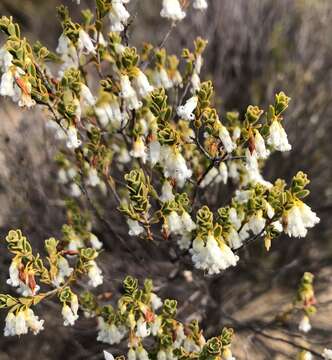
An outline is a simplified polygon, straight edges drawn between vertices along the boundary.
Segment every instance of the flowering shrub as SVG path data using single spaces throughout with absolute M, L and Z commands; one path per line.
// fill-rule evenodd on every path
M 20 230 L 11 230 L 6 239 L 9 252 L 13 255 L 7 283 L 16 289 L 18 296 L 0 294 L 0 308 L 8 309 L 4 332 L 5 336 L 26 334 L 30 331 L 38 335 L 45 323 L 33 312 L 39 303 L 50 297 L 56 297 L 61 305 L 64 326 L 74 325 L 80 314 L 98 319 L 98 341 L 113 345 L 128 341 L 128 359 L 234 359 L 231 350 L 232 330 L 224 327 L 219 336 L 206 340 L 196 321 L 184 324 L 176 320 L 177 301 L 168 299 L 162 301 L 155 292 L 151 280 L 146 280 L 141 289 L 136 278 L 127 276 L 123 284 L 124 294 L 120 297 L 116 309 L 87 291 L 80 293 L 75 286 L 77 280 L 87 277 L 90 289 L 103 284 L 103 274 L 98 265 L 98 257 L 104 244 L 91 231 L 89 216 L 79 207 L 84 198 L 90 201 L 88 191 L 98 191 L 106 197 L 110 191 L 118 204 L 117 209 L 128 225 L 128 236 L 150 241 L 175 239 L 183 255 L 191 258 L 192 266 L 208 275 L 218 274 L 238 264 L 240 248 L 262 240 L 267 251 L 283 232 L 290 237 L 304 237 L 320 220 L 304 201 L 309 193 L 307 175 L 300 171 L 294 175 L 290 184 L 279 178 L 273 184 L 262 177 L 262 170 L 267 159 L 272 153 L 292 150 L 282 123 L 291 98 L 282 92 L 276 94 L 272 104 L 265 110 L 250 104 L 243 116 L 236 112 L 228 112 L 221 120 L 215 107 L 213 83 L 200 78 L 206 41 L 197 37 L 191 49 L 183 49 L 180 57 L 168 54 L 164 46 L 170 32 L 159 47 L 145 42 L 140 51 L 128 44 L 128 29 L 130 25 L 129 0 L 96 0 L 95 14 L 89 9 L 82 11 L 83 22 L 79 23 L 73 21 L 66 7 L 58 7 L 58 13 L 63 29 L 55 53 L 38 42 L 32 45 L 21 35 L 19 25 L 7 17 L 0 18 L 0 28 L 7 38 L 0 51 L 1 82 L 0 94 L 10 98 L 21 108 L 41 107 L 48 111 L 46 126 L 58 141 L 59 153 L 56 158 L 58 169 L 58 180 L 68 194 L 67 207 L 68 223 L 62 226 L 62 239 L 45 239 L 45 256 L 36 253 Z M 299 309 L 304 313 L 298 329 L 305 332 L 310 330 L 309 316 L 315 312 L 311 273 L 306 273 L 301 282 L 297 299 L 284 317 Z M 201 12 L 209 6 L 205 0 L 183 1 L 163 0 L 160 15 L 171 21 L 171 29 L 185 17 L 188 5 Z M 216 207 L 200 199 L 200 194 L 217 184 L 224 185 L 230 182 L 237 188 L 228 205 Z M 300 356 L 307 359 L 310 353 L 304 349 Z M 322 356 L 332 358 L 327 348 Z M 105 359 L 113 359 L 112 354 L 105 352 Z

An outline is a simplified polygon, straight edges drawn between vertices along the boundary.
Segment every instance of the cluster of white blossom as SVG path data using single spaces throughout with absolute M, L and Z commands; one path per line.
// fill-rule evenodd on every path
M 15 313 L 10 311 L 7 316 L 5 321 L 4 336 L 11 336 L 27 334 L 30 329 L 35 336 L 43 329 L 44 320 L 39 320 L 39 317 L 34 314 L 33 310 L 28 308 L 26 309 L 22 309 Z
M 79 317 L 78 314 L 79 305 L 77 296 L 75 294 L 71 294 L 70 302 L 70 306 L 66 303 L 63 304 L 62 310 L 62 314 L 64 321 L 64 326 L 70 326 L 74 325 L 74 324 Z
M 0 95 L 9 97 L 21 107 L 25 107 L 29 108 L 35 105 L 37 103 L 31 97 L 31 85 L 26 76 L 25 72 L 19 67 L 13 64 L 14 59 L 12 54 L 3 46 L 0 50 L 0 68 L 2 73 L 0 87 Z
M 209 275 L 210 274 L 216 274 L 223 270 L 224 270 L 231 266 L 235 266 L 239 258 L 232 251 L 224 242 L 218 242 L 213 235 L 210 234 L 207 238 L 205 245 L 201 238 L 194 239 L 190 252 L 192 255 L 192 260 L 196 268 L 207 271 Z
M 163 6 L 160 15 L 163 17 L 173 21 L 180 21 L 184 19 L 186 15 L 186 14 L 183 8 L 182 8 L 179 0 L 163 0 Z M 194 0 L 193 3 L 193 8 L 197 10 L 205 10 L 209 7 L 208 6 L 207 0 Z

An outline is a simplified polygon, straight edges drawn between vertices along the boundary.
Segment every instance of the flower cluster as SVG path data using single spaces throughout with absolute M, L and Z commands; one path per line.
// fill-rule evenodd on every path
M 176 359 L 195 358 L 208 359 L 212 356 L 221 356 L 226 359 L 232 359 L 231 347 L 232 330 L 224 328 L 220 336 L 207 340 L 204 337 L 195 320 L 186 326 L 175 319 L 177 304 L 175 300 L 167 299 L 163 302 L 153 291 L 153 285 L 151 280 L 146 280 L 142 289 L 138 288 L 138 280 L 128 276 L 123 283 L 125 293 L 117 302 L 117 309 L 109 304 L 99 305 L 96 299 L 91 301 L 92 294 L 85 294 L 83 304 L 86 312 L 98 316 L 98 341 L 112 345 L 127 341 L 129 349 L 127 355 L 127 359 L 149 359 L 152 355 L 159 359 Z M 112 354 L 106 353 L 105 358 L 112 358 Z
M 9 295 L 0 295 L 0 308 L 9 308 L 4 332 L 5 336 L 9 336 L 25 334 L 30 330 L 37 335 L 43 328 L 44 320 L 40 320 L 34 313 L 31 307 L 37 305 L 40 301 L 57 294 L 62 305 L 62 313 L 64 320 L 64 326 L 73 325 L 78 318 L 78 299 L 77 295 L 73 293 L 69 286 L 72 283 L 79 277 L 86 274 L 90 279 L 88 284 L 92 287 L 100 285 L 103 279 L 100 270 L 94 260 L 98 255 L 95 249 L 89 248 L 84 248 L 79 251 L 68 250 L 64 250 L 65 241 L 61 242 L 53 238 L 45 240 L 45 249 L 48 256 L 47 258 L 48 266 L 45 266 L 42 258 L 38 255 L 33 255 L 30 243 L 20 230 L 11 230 L 6 238 L 9 251 L 14 254 L 9 271 L 9 278 L 6 283 L 16 288 L 19 297 L 13 297 Z M 69 262 L 74 263 L 72 268 Z

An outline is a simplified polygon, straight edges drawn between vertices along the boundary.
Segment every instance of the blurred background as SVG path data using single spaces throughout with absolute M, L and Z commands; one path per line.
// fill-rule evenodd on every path
M 204 80 L 213 79 L 221 117 L 228 111 L 237 110 L 242 114 L 250 103 L 264 108 L 273 101 L 275 92 L 283 91 L 293 99 L 286 113 L 286 127 L 293 149 L 290 153 L 274 155 L 268 162 L 264 172 L 267 179 L 273 181 L 279 177 L 289 180 L 299 169 L 307 172 L 311 181 L 309 203 L 321 219 L 321 223 L 311 231 L 305 239 L 282 238 L 274 242 L 267 257 L 262 242 L 241 250 L 239 266 L 216 277 L 207 277 L 193 270 L 188 258 L 178 263 L 171 247 L 162 245 L 157 249 L 128 242 L 131 250 L 122 247 L 102 221 L 95 219 L 93 231 L 102 239 L 106 250 L 101 257 L 101 266 L 105 274 L 105 284 L 96 292 L 113 291 L 115 299 L 124 275 L 131 274 L 141 278 L 149 276 L 154 280 L 162 297 L 173 297 L 179 300 L 179 316 L 181 320 L 198 318 L 209 336 L 215 335 L 223 325 L 234 326 L 236 333 L 234 348 L 237 359 L 294 359 L 298 350 L 296 344 L 312 347 L 318 351 L 332 346 L 332 246 L 330 223 L 332 204 L 332 0 L 209 0 L 209 8 L 205 13 L 189 10 L 186 19 L 173 30 L 166 44 L 170 52 L 179 55 L 183 47 L 192 47 L 193 40 L 199 35 L 209 40 L 202 76 Z M 0 235 L 2 240 L 10 228 L 20 228 L 37 248 L 41 249 L 45 238 L 60 235 L 61 227 L 66 221 L 61 192 L 56 181 L 56 168 L 52 160 L 56 151 L 55 145 L 44 129 L 45 113 L 39 110 L 19 112 L 9 101 L 0 99 Z M 0 336 L 0 360 L 19 359 L 100 359 L 101 350 L 108 347 L 96 342 L 96 323 L 92 320 L 80 320 L 72 329 L 61 326 L 60 307 L 51 301 L 43 306 L 39 315 L 46 319 L 46 329 L 39 336 L 28 335 L 19 339 Z M 84 6 L 93 6 L 93 0 L 81 0 L 81 7 L 69 0 L 0 0 L 0 14 L 13 16 L 22 26 L 22 32 L 32 41 L 38 39 L 54 50 L 61 31 L 56 17 L 55 7 L 63 3 L 71 9 L 75 19 Z M 278 327 L 268 323 L 293 299 L 297 285 L 304 271 L 311 271 L 315 276 L 318 306 L 318 313 L 312 319 L 313 327 L 309 341 L 297 332 L 297 321 Z M 132 0 L 129 7 L 134 19 L 129 31 L 130 44 L 140 47 L 142 40 L 160 44 L 171 25 L 159 16 L 161 0 Z M 10 262 L 3 239 L 0 245 L 1 292 L 9 291 L 5 284 L 6 273 Z M 109 201 L 105 206 L 105 216 L 112 222 L 117 214 Z M 223 187 L 219 193 L 221 205 L 229 196 L 230 189 Z M 194 282 L 187 282 L 183 274 L 184 269 L 193 271 Z M 126 227 L 119 223 L 117 231 L 126 235 Z

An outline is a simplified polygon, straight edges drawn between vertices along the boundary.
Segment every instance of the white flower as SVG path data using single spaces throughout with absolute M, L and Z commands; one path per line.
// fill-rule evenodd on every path
M 186 336 L 184 332 L 184 329 L 182 324 L 178 323 L 177 325 L 176 332 L 176 338 L 174 342 L 173 343 L 174 348 L 180 348 L 180 347 L 186 338 Z
M 182 187 L 188 178 L 192 177 L 192 172 L 187 166 L 185 160 L 181 154 L 178 149 L 170 146 L 165 145 L 161 147 L 161 157 L 160 162 L 164 169 L 164 175 L 167 179 L 168 177 L 174 178 L 179 186 Z
M 323 356 L 325 360 L 332 360 L 332 350 L 325 348 L 322 354 L 322 356 Z
M 205 176 L 203 180 L 200 184 L 199 186 L 202 188 L 204 188 L 208 186 L 216 180 L 219 174 L 218 169 L 215 167 L 213 167 Z
M 61 58 L 63 62 L 59 71 L 59 76 L 61 79 L 65 71 L 69 68 L 78 68 L 79 64 L 79 57 L 75 47 L 68 37 L 66 35 L 62 34 L 61 35 L 58 41 L 58 45 L 56 49 L 56 52 L 61 55 Z
M 255 134 L 254 138 L 255 144 L 255 151 L 257 155 L 257 158 L 261 159 L 265 159 L 269 156 L 270 152 L 266 149 L 265 144 L 265 142 L 259 131 L 255 130 Z
M 176 234 L 180 233 L 182 229 L 182 224 L 183 226 L 180 216 L 174 211 L 172 211 L 167 217 L 168 228 L 170 233 Z
M 310 331 L 311 330 L 311 326 L 310 322 L 309 317 L 305 315 L 301 320 L 299 324 L 299 331 L 306 333 Z
M 201 348 L 200 347 L 192 338 L 188 337 L 185 340 L 183 345 L 184 349 L 188 352 L 200 352 Z
M 245 203 L 250 199 L 251 195 L 251 191 L 249 190 L 236 190 L 234 200 L 240 204 L 244 204 Z
M 167 72 L 166 69 L 162 67 L 162 68 L 157 69 L 153 72 L 152 77 L 153 82 L 156 87 L 158 88 L 162 87 L 166 89 L 166 90 L 171 88 L 173 87 L 173 83 L 169 77 Z
M 71 149 L 75 149 L 79 147 L 80 146 L 82 142 L 78 139 L 78 135 L 77 130 L 75 126 L 72 125 L 68 127 L 67 134 L 67 140 L 66 144 L 67 148 Z
M 29 328 L 33 333 L 35 335 L 37 335 L 40 331 L 44 329 L 43 324 L 44 324 L 44 320 L 39 320 L 39 317 L 35 315 L 33 311 L 29 308 L 27 310 L 25 314 L 26 319 L 26 323 Z
M 17 287 L 20 285 L 19 272 L 18 264 L 16 261 L 12 261 L 10 266 L 9 269 L 9 279 L 7 280 L 7 284 L 13 286 L 13 287 Z
M 230 349 L 231 348 L 225 348 L 225 349 L 222 354 L 222 359 L 225 360 L 236 360 L 235 356 L 234 358 Z
M 160 156 L 160 152 L 161 146 L 159 142 L 157 141 L 151 141 L 148 146 L 148 158 L 150 162 L 152 167 L 153 167 L 159 162 Z
M 186 231 L 191 232 L 196 229 L 196 225 L 193 221 L 190 215 L 185 211 L 184 211 L 181 216 L 181 219 L 183 227 Z
M 124 25 L 128 23 L 127 22 L 130 16 L 129 12 L 126 9 L 123 4 L 126 1 L 116 0 L 112 2 L 112 7 L 110 12 L 109 15 L 111 25 L 110 27 L 110 31 L 115 32 L 120 32 L 124 30 Z
M 180 86 L 178 87 L 182 88 L 183 84 L 182 85 L 183 79 L 180 72 L 177 69 L 172 75 L 171 82 L 172 80 L 172 85 L 175 86 Z
M 19 275 L 19 264 L 17 261 L 13 260 L 9 268 L 9 279 L 7 279 L 7 284 L 12 286 L 14 287 L 18 287 L 17 291 L 25 297 L 32 296 L 34 296 L 39 290 L 40 288 L 37 284 L 34 288 L 30 288 L 30 287 L 28 282 L 30 277 L 26 276 L 26 282 L 22 281 Z
M 238 161 L 231 161 L 228 166 L 228 174 L 230 178 L 237 182 L 240 180 L 240 176 L 241 166 Z
M 139 337 L 144 338 L 150 335 L 150 329 L 147 328 L 147 322 L 142 318 L 140 318 L 137 322 L 137 326 L 136 335 Z
M 183 250 L 188 250 L 190 247 L 192 239 L 192 235 L 191 232 L 185 231 L 184 230 L 180 238 L 178 240 L 177 238 L 177 243 L 180 249 Z
M 161 317 L 160 316 L 156 316 L 154 320 L 151 324 L 151 332 L 153 336 L 157 336 L 161 327 L 162 321 Z
M 139 101 L 137 97 L 136 91 L 134 89 L 131 85 L 129 78 L 127 75 L 122 75 L 120 79 L 121 92 L 120 95 L 124 100 L 129 110 L 135 110 L 139 109 L 142 105 L 142 102 Z
M 64 319 L 64 326 L 73 325 L 75 325 L 74 324 L 78 317 L 74 314 L 73 313 L 70 307 L 66 304 L 64 304 L 62 310 L 62 315 Z
M 232 138 L 235 143 L 237 139 L 238 140 L 240 138 L 241 134 L 241 128 L 239 126 L 235 126 L 233 130 L 232 137 Z
M 136 353 L 134 349 L 132 348 L 130 348 L 127 355 L 128 360 L 136 360 Z
M 90 279 L 88 283 L 91 286 L 96 287 L 102 284 L 103 282 L 103 277 L 101 269 L 98 266 L 94 260 L 90 260 L 92 261 L 89 261 L 89 266 L 88 275 Z
M 28 328 L 27 326 L 25 317 L 24 312 L 20 311 L 16 316 L 15 329 L 17 335 L 25 334 L 28 332 Z
M 159 350 L 159 352 L 157 354 L 157 360 L 167 360 L 167 355 L 165 351 L 163 350 Z
M 219 166 L 219 176 L 217 178 L 217 183 L 222 182 L 224 184 L 226 184 L 228 180 L 228 169 L 225 163 L 223 162 L 221 162 Z
M 187 233 L 192 231 L 196 228 L 196 224 L 193 221 L 188 213 L 184 211 L 180 218 L 176 211 L 172 211 L 167 217 L 168 228 L 170 232 L 170 233 L 177 234 L 182 234 L 184 229 Z
M 35 99 L 34 101 L 31 97 L 31 85 L 28 81 L 24 82 L 23 88 L 19 87 L 20 86 L 15 85 L 15 94 L 13 98 L 12 97 L 13 101 L 18 102 L 19 107 L 25 107 L 30 108 L 36 104 Z
M 170 182 L 166 180 L 163 185 L 162 188 L 162 192 L 160 197 L 160 201 L 164 202 L 169 201 L 174 199 L 173 188 Z
M 317 217 L 316 213 L 311 210 L 309 206 L 300 201 L 298 201 L 291 209 L 286 212 L 285 217 L 286 220 L 285 231 L 289 236 L 298 237 L 305 237 L 307 233 L 307 228 L 311 228 L 321 220 Z
M 271 205 L 267 202 L 266 201 L 265 205 L 268 218 L 271 219 L 274 217 L 275 213 L 275 211 Z
M 103 352 L 105 360 L 114 360 L 114 356 L 110 353 L 104 350 L 104 352 Z
M 193 278 L 192 271 L 188 270 L 184 270 L 183 273 L 182 272 L 184 279 L 185 277 L 186 282 L 191 283 L 193 282 Z
M 160 13 L 161 17 L 167 18 L 174 21 L 182 20 L 186 15 L 184 11 L 182 9 L 180 4 L 178 0 L 163 0 L 163 7 Z
M 140 225 L 138 221 L 133 220 L 129 218 L 127 219 L 127 223 L 129 227 L 129 235 L 132 236 L 137 236 L 143 233 L 144 231 L 144 227 Z
M 227 153 L 231 153 L 236 147 L 236 144 L 233 142 L 227 129 L 225 126 L 221 125 L 219 132 L 219 136 L 224 146 Z
M 225 236 L 228 243 L 232 249 L 237 249 L 241 247 L 243 243 L 237 231 L 232 227 L 231 227 L 229 231 L 226 236 Z
M 98 317 L 98 325 L 99 333 L 98 331 L 97 341 L 108 343 L 111 345 L 120 343 L 126 334 L 126 330 L 125 327 L 121 326 L 116 326 L 113 322 L 112 324 L 106 323 L 102 317 Z
M 248 148 L 247 148 L 245 152 L 246 158 L 246 167 L 248 171 L 254 171 L 258 169 L 257 154 L 255 151 L 252 154 Z
M 249 229 L 254 233 L 252 234 L 257 235 L 259 234 L 264 230 L 266 222 L 265 218 L 262 215 L 262 211 L 258 211 L 255 215 L 250 217 L 248 223 Z
M 13 336 L 18 335 L 27 334 L 29 329 L 33 332 L 34 335 L 38 334 L 43 328 L 44 320 L 40 320 L 34 313 L 31 309 L 21 310 L 16 316 L 13 312 L 9 312 L 7 316 L 5 321 L 4 336 Z
M 225 243 L 218 243 L 214 237 L 210 234 L 207 239 L 205 245 L 201 238 L 197 238 L 193 241 L 193 245 L 190 251 L 192 255 L 192 260 L 196 268 L 200 269 L 205 270 L 210 274 L 216 274 L 223 270 L 224 270 L 231 266 L 235 266 L 239 258 L 232 251 Z
M 142 162 L 145 163 L 147 158 L 147 150 L 144 142 L 142 137 L 138 137 L 134 143 L 133 144 L 133 148 L 130 152 L 130 155 L 134 157 L 134 158 L 138 158 L 142 159 Z
M 160 308 L 163 304 L 162 300 L 154 293 L 151 293 L 151 304 L 152 308 L 154 311 Z
M 202 182 L 200 183 L 200 187 L 204 188 L 205 187 L 213 183 L 217 183 L 217 184 L 221 182 L 225 184 L 227 183 L 228 177 L 228 170 L 226 164 L 223 162 L 221 162 L 218 169 L 215 167 L 212 168 L 204 178 Z
M 150 84 L 147 77 L 146 76 L 143 72 L 139 70 L 138 74 L 135 78 L 134 80 L 135 86 L 140 97 L 144 98 L 145 97 L 150 93 L 153 91 L 153 86 L 151 85 Z
M 201 87 L 201 83 L 199 75 L 195 72 L 194 72 L 191 78 L 192 92 L 193 93 L 197 93 L 195 92 L 199 91 L 200 87 Z
M 122 115 L 119 103 L 116 99 L 114 99 L 109 102 L 103 103 L 95 107 L 95 112 L 101 125 L 105 128 L 111 121 L 111 123 L 115 129 L 119 129 L 121 125 L 123 119 L 123 115 Z
M 271 224 L 273 226 L 274 230 L 278 231 L 280 234 L 283 230 L 283 227 L 281 222 L 280 221 L 276 221 Z
M 240 230 L 238 229 L 240 228 L 242 223 L 242 219 L 239 217 L 237 212 L 235 208 L 230 208 L 229 213 L 229 219 L 232 224 L 236 230 Z
M 136 354 L 138 358 L 138 360 L 149 360 L 149 357 L 147 351 L 141 346 L 137 349 Z
M 12 98 L 15 96 L 15 87 L 14 89 L 15 83 L 15 78 L 13 73 L 10 69 L 8 70 L 2 74 L 0 88 L 0 95 L 3 96 L 8 96 Z
M 2 47 L 0 50 L 0 67 L 2 71 L 2 72 L 6 72 L 12 65 L 13 56 L 11 54 L 5 47 Z
M 61 255 L 58 259 L 57 267 L 58 271 L 55 278 L 52 282 L 56 287 L 58 287 L 63 283 L 65 282 L 65 277 L 66 277 L 70 276 L 73 270 L 74 269 L 70 267 L 68 261 L 62 256 Z
M 242 242 L 246 240 L 249 236 L 249 233 L 250 229 L 248 223 L 245 223 L 241 229 L 239 233 L 239 236 Z
M 185 105 L 182 105 L 177 108 L 177 113 L 180 118 L 187 120 L 194 120 L 195 118 L 195 116 L 193 112 L 196 108 L 198 103 L 198 97 L 196 96 L 194 96 L 192 97 L 186 101 Z
M 100 184 L 100 179 L 98 175 L 97 169 L 92 167 L 90 167 L 88 173 L 87 184 L 91 186 L 91 187 L 95 187 Z
M 77 251 L 83 247 L 84 247 L 84 244 L 82 240 L 74 233 L 72 233 L 70 239 L 70 241 L 68 245 L 68 250 L 73 251 L 73 252 Z
M 81 196 L 82 194 L 80 187 L 76 183 L 72 183 L 70 186 L 70 191 L 69 191 L 71 196 L 77 198 Z
M 81 94 L 84 101 L 90 106 L 94 106 L 96 103 L 96 99 L 93 95 L 90 90 L 85 84 L 81 84 Z
M 291 150 L 291 146 L 288 141 L 287 135 L 284 129 L 278 120 L 274 120 L 271 125 L 269 131 L 270 129 L 270 133 L 267 142 L 270 145 L 275 149 L 279 151 L 287 151 Z
M 313 358 L 312 353 L 308 351 L 305 351 L 305 352 L 303 356 L 303 360 L 312 360 Z
M 90 233 L 90 237 L 89 239 L 91 244 L 94 249 L 100 250 L 102 248 L 103 244 L 98 238 L 97 236 L 92 233 Z
M 89 35 L 82 29 L 79 32 L 79 34 L 78 47 L 83 50 L 86 50 L 87 53 L 91 53 L 94 54 L 96 53 L 94 45 Z
M 49 119 L 46 123 L 45 125 L 46 129 L 53 133 L 54 133 L 54 135 L 55 139 L 60 140 L 65 140 L 67 136 L 66 137 L 66 133 L 64 130 L 58 123 L 53 120 L 51 120 Z
M 208 5 L 207 1 L 205 0 L 194 0 L 193 7 L 194 8 L 197 10 L 203 10 L 207 9 Z

